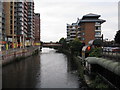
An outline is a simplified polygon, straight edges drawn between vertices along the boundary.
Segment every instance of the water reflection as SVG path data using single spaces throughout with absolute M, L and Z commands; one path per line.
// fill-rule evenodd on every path
M 20 62 L 13 63 L 7 66 L 3 67 L 3 87 L 6 88 L 78 88 L 79 86 L 78 78 L 76 74 L 77 73 L 73 73 L 75 69 L 72 69 L 75 67 L 71 67 L 71 64 L 69 60 L 66 55 L 65 55 L 61 53 L 56 53 L 55 49 L 43 48 L 41 53 L 38 55 L 30 57 L 29 58 L 25 60 L 21 60 Z
M 41 87 L 44 88 L 77 88 L 79 87 L 78 83 L 77 79 L 78 81 L 77 75 L 70 73 L 72 72 L 67 72 L 68 70 L 67 71 L 68 67 L 68 60 L 66 56 L 67 55 L 65 55 L 61 53 L 56 53 L 54 49 L 51 49 L 45 48 L 41 51 L 43 51 L 41 55 Z
M 40 55 L 36 55 L 38 56 L 29 57 L 28 59 L 24 60 L 22 60 L 22 61 L 11 64 L 4 67 L 3 68 L 2 73 L 3 71 L 2 80 L 3 88 L 32 88 L 36 86 L 38 80 L 37 78 L 40 74 L 40 69 L 39 71 L 40 67 Z

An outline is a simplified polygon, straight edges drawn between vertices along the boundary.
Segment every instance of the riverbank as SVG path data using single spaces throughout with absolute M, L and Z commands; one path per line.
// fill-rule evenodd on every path
M 71 62 L 76 65 L 79 78 L 79 81 L 81 81 L 81 86 L 83 86 L 83 88 L 112 88 L 101 78 L 102 77 L 96 74 L 92 75 L 87 74 L 87 73 L 83 64 L 84 64 L 84 63 L 81 57 L 79 56 L 72 55 L 69 51 L 65 50 L 61 50 L 63 51 L 57 51 L 65 54 L 69 57 L 71 57 Z
M 89 88 L 86 82 L 86 78 L 84 76 L 84 67 L 83 67 L 81 58 L 79 56 L 75 56 L 71 54 L 72 53 L 67 50 L 63 50 L 59 51 L 59 50 L 56 52 L 63 53 L 66 55 L 68 55 L 66 56 L 70 58 L 70 63 L 71 61 L 72 65 L 73 63 L 76 68 L 79 79 L 77 80 L 80 81 L 80 85 L 81 87 L 79 88 Z
M 2 62 L 2 66 L 4 66 L 11 63 L 18 61 L 33 55 L 39 52 L 40 51 L 40 47 L 36 46 L 34 47 L 30 47 L 22 49 L 22 48 L 13 49 L 2 51 L 2 57 L 1 55 Z
M 70 63 L 70 61 L 65 54 L 61 53 L 56 53 L 56 50 L 49 48 L 42 48 L 42 52 L 40 52 L 40 53 L 30 57 L 24 60 L 22 60 L 18 62 L 10 64 L 2 68 L 3 70 L 3 89 L 6 88 L 39 88 L 37 89 L 45 88 L 49 88 L 53 89 L 56 88 L 60 89 L 63 88 L 68 88 L 72 89 L 81 87 L 78 80 L 78 76 L 76 70 L 74 68 L 72 63 Z M 12 84 L 11 82 L 12 80 Z

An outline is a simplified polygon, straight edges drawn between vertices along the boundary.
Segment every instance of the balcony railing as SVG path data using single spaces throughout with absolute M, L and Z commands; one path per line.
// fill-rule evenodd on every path
M 95 37 L 102 37 L 102 35 L 95 35 Z

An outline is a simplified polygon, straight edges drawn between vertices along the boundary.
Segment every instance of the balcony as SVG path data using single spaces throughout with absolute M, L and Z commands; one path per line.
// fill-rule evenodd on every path
M 73 27 L 70 29 L 74 30 L 77 28 Z
M 95 32 L 101 32 L 101 30 L 95 30 Z
M 80 34 L 81 32 L 82 31 L 77 31 L 77 34 Z
M 95 26 L 101 26 L 101 24 L 97 22 L 96 21 Z
M 95 38 L 99 37 L 98 38 L 102 37 L 102 35 L 101 35 L 95 35 Z
M 77 36 L 77 38 L 81 38 L 81 36 Z
M 70 37 L 76 37 L 76 34 L 71 34 Z
M 24 16 L 23 13 L 19 13 L 18 15 L 20 16 Z
M 76 34 L 76 31 L 70 31 L 70 34 L 73 34 L 71 33 Z
M 71 38 L 69 39 L 70 41 L 75 39 L 76 38 Z

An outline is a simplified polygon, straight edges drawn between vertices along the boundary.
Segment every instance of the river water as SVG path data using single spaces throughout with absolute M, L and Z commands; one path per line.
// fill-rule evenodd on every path
M 54 49 L 47 48 L 43 48 L 42 51 L 38 55 L 32 56 L 24 60 L 18 61 L 20 62 L 15 62 L 6 66 L 5 65 L 2 69 L 2 83 L 3 88 L 78 88 L 80 87 L 77 74 L 74 66 L 69 60 L 69 58 L 65 55 L 61 53 L 57 53 Z

